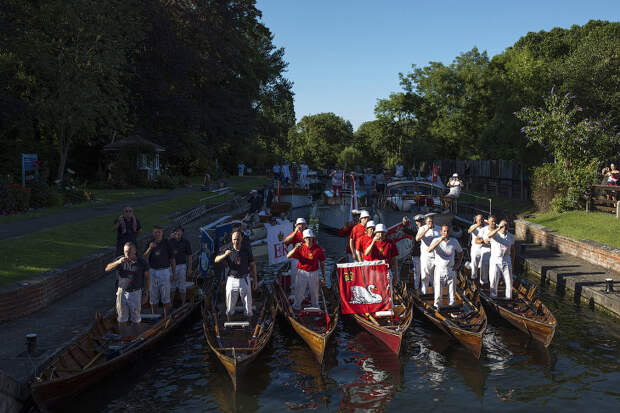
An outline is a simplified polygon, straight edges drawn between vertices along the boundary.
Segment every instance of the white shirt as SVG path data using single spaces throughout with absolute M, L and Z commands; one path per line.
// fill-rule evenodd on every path
M 478 248 L 482 247 L 483 244 L 476 244 L 475 241 L 477 237 L 481 237 L 484 241 L 484 237 L 483 233 L 487 227 L 488 226 L 484 226 L 482 227 L 478 227 L 471 232 L 471 248 Z
M 502 235 L 501 232 L 497 232 L 493 237 L 486 239 L 489 239 L 491 246 L 491 257 L 506 258 L 510 258 L 511 247 L 514 243 L 514 236 L 510 233 L 506 231 L 506 235 Z
M 338 170 L 337 169 L 332 177 L 332 185 L 335 186 L 342 186 L 342 171 Z
M 289 178 L 291 177 L 289 167 L 289 165 L 287 164 L 283 165 L 282 164 L 281 171 L 282 169 L 282 174 L 284 178 Z
M 429 229 L 421 239 L 421 257 L 428 257 L 433 258 L 436 254 L 433 252 L 429 253 L 428 249 L 432 243 L 433 239 L 437 238 L 441 236 L 440 227 L 436 225 L 431 229 Z M 424 231 L 427 227 L 427 224 L 418 229 L 416 237 Z
M 434 262 L 436 266 L 442 268 L 446 269 L 451 269 L 454 267 L 455 259 L 454 261 L 455 253 L 460 253 L 463 251 L 458 241 L 454 238 L 450 238 L 446 241 L 442 241 L 434 248 L 435 256 Z M 433 242 L 438 238 L 434 239 Z
M 484 243 L 484 240 L 488 239 L 488 234 L 490 231 L 489 227 L 488 225 L 481 228 L 479 228 L 479 236 L 483 239 L 483 243 L 479 245 L 479 247 L 487 249 L 487 252 L 491 245 Z
M 307 175 L 309 170 L 309 169 L 308 165 L 304 164 L 301 164 L 300 168 L 302 176 L 303 175 Z
M 276 173 L 280 173 L 280 165 L 277 164 L 273 166 L 273 172 Z

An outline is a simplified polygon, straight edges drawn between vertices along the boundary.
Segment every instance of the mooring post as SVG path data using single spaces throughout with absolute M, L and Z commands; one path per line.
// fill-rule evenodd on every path
M 616 217 L 617 219 L 620 218 L 620 201 L 616 201 Z

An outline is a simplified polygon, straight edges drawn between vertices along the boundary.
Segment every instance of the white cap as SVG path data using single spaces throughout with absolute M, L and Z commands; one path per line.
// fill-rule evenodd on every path
M 298 218 L 296 221 L 295 225 L 302 224 L 307 224 L 306 220 L 303 218 Z
M 386 232 L 386 228 L 384 224 L 380 223 L 381 224 L 377 224 L 375 228 L 375 232 Z
M 253 189 L 249 192 L 252 193 L 256 193 L 259 192 L 255 189 Z
M 366 224 L 366 228 L 373 227 L 375 227 L 375 222 L 372 220 L 368 220 Z
M 314 238 L 314 235 L 312 230 L 311 229 L 307 229 L 303 231 L 303 238 Z
M 458 173 L 455 173 L 451 176 L 454 177 L 458 177 Z
M 359 215 L 360 213 L 360 211 L 356 209 L 352 209 L 351 211 L 353 215 L 354 214 Z
M 366 210 L 362 210 L 361 213 L 360 218 L 370 218 L 370 214 Z

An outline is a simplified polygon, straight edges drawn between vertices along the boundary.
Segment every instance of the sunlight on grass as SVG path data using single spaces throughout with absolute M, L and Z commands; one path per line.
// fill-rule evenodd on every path
M 620 247 L 620 239 L 617 232 L 620 228 L 620 219 L 616 219 L 614 215 L 599 212 L 571 211 L 559 214 L 557 213 L 550 213 L 538 215 L 533 218 L 528 218 L 528 221 L 549 227 L 566 236 L 580 240 L 587 239 L 616 247 Z

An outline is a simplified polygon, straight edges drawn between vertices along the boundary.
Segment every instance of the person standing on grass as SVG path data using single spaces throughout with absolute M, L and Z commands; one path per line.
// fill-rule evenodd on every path
M 122 214 L 114 221 L 113 230 L 117 232 L 116 255 L 119 256 L 123 254 L 124 245 L 128 242 L 130 242 L 137 246 L 137 238 L 140 233 L 142 228 L 140 222 L 133 213 L 133 209 L 130 205 L 125 205 L 122 210 Z
M 116 294 L 116 305 L 117 319 L 119 327 L 125 325 L 129 326 L 131 322 L 138 325 L 141 321 L 141 306 L 146 303 L 149 295 L 150 281 L 150 277 L 148 264 L 143 258 L 137 257 L 135 244 L 131 242 L 126 242 L 123 247 L 123 254 L 110 263 L 106 265 L 105 272 L 117 271 L 118 282 L 118 286 Z
M 192 251 L 190 242 L 187 239 L 183 238 L 184 230 L 181 226 L 178 226 L 171 235 L 169 242 L 174 258 L 176 265 L 176 272 L 174 280 L 171 284 L 171 296 L 174 296 L 174 293 L 178 288 L 181 299 L 182 305 L 184 305 L 186 300 L 186 288 L 185 284 L 188 273 L 191 277 L 192 271 Z
M 157 225 L 153 227 L 152 233 L 154 239 L 149 243 L 148 247 L 144 253 L 144 257 L 148 260 L 150 271 L 151 280 L 149 293 L 152 313 L 154 314 L 160 302 L 162 303 L 164 317 L 167 317 L 171 302 L 170 298 L 171 282 L 175 281 L 176 265 L 175 257 L 168 241 L 163 236 L 163 229 Z

